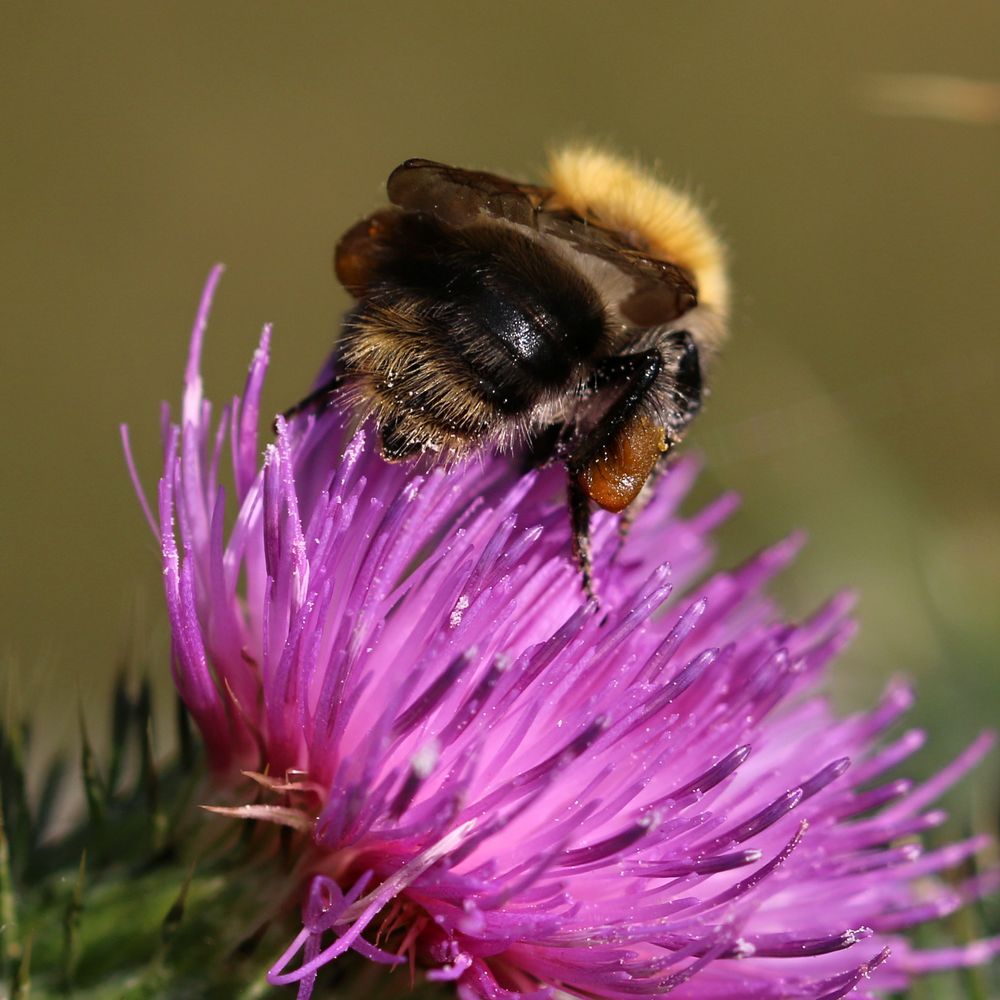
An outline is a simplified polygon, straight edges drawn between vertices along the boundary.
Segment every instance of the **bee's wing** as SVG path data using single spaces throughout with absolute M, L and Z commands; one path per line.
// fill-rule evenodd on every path
M 488 173 L 451 167 L 428 160 L 410 159 L 396 168 L 387 180 L 387 190 L 392 207 L 377 211 L 348 230 L 341 238 L 335 251 L 334 266 L 341 283 L 356 297 L 361 297 L 376 275 L 385 249 L 397 236 L 403 215 L 410 212 L 427 214 L 446 224 L 459 228 L 490 219 L 501 219 L 534 229 L 537 210 L 551 194 L 550 190 L 516 182 Z
M 671 323 L 697 304 L 697 293 L 691 276 L 676 264 L 647 254 L 631 244 L 625 235 L 604 227 L 597 220 L 583 219 L 574 214 L 561 211 L 539 213 L 538 226 L 540 231 L 569 243 L 577 252 L 598 258 L 627 278 L 626 283 L 616 282 L 603 290 L 614 303 L 629 324 L 638 327 L 654 327 Z
M 606 260 L 628 279 L 616 302 L 626 322 L 639 327 L 655 326 L 670 323 L 696 304 L 696 294 L 691 277 L 675 264 L 648 256 L 630 244 L 627 238 L 602 226 L 598 219 L 585 219 L 560 204 L 552 189 L 514 181 L 491 173 L 456 168 L 425 159 L 409 159 L 394 170 L 386 183 L 390 202 L 404 211 L 423 212 L 458 228 L 491 219 L 500 219 L 564 240 L 580 252 Z
M 619 263 L 621 268 L 630 272 L 634 280 L 632 291 L 621 298 L 617 305 L 627 321 L 637 327 L 656 327 L 671 323 L 697 305 L 697 293 L 691 277 L 677 265 L 659 259 L 637 254 Z
M 405 210 L 428 213 L 446 223 L 461 227 L 486 218 L 500 219 L 534 228 L 536 212 L 553 193 L 549 189 L 513 181 L 490 173 L 453 167 L 423 159 L 409 159 L 395 169 L 387 180 L 387 192 L 392 203 Z

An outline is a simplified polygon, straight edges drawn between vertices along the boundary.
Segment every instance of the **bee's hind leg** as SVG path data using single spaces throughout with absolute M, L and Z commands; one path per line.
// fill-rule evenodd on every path
M 567 481 L 567 490 L 571 522 L 573 555 L 580 572 L 583 591 L 590 600 L 596 599 L 596 592 L 594 587 L 590 530 L 590 499 L 571 472 Z
M 701 409 L 703 394 L 702 374 L 698 350 L 694 340 L 688 330 L 671 331 L 663 338 L 662 346 L 667 349 L 666 356 L 673 356 L 669 405 L 666 412 L 665 450 L 653 466 L 639 494 L 621 513 L 618 525 L 620 541 L 624 542 L 633 524 L 648 504 L 659 480 L 673 463 L 676 456 L 675 448 L 681 440 L 688 425 Z
M 623 544 L 627 538 L 634 523 L 641 514 L 652 497 L 658 481 L 669 466 L 673 457 L 673 451 L 668 440 L 668 449 L 661 457 L 653 467 L 641 490 L 634 500 L 619 514 L 618 526 L 619 544 Z

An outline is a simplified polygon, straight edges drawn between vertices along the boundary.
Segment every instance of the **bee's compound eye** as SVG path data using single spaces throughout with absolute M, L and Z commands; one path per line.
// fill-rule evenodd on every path
M 623 427 L 616 437 L 580 470 L 576 480 L 585 493 L 601 507 L 612 512 L 619 512 L 628 506 L 638 495 L 650 474 L 659 456 L 667 447 L 664 429 L 642 415 L 637 415 Z

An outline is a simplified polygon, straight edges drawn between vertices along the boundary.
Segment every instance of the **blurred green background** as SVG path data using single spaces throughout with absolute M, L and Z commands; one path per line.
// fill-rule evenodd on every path
M 216 401 L 238 391 L 262 321 L 275 322 L 274 355 L 265 401 L 275 410 L 299 397 L 328 352 L 346 299 L 330 275 L 330 250 L 340 231 L 381 201 L 385 176 L 402 159 L 415 155 L 532 178 L 553 141 L 587 136 L 639 155 L 703 196 L 732 247 L 736 296 L 732 341 L 691 442 L 706 458 L 700 496 L 735 488 L 746 502 L 722 537 L 731 560 L 805 526 L 813 540 L 780 588 L 793 613 L 803 613 L 835 588 L 858 588 L 862 633 L 834 676 L 839 701 L 860 708 L 897 671 L 915 676 L 922 694 L 917 716 L 937 732 L 917 766 L 928 769 L 1000 716 L 1000 513 L 998 278 L 1000 113 L 995 89 L 942 91 L 898 75 L 943 73 L 986 83 L 999 79 L 1000 4 L 852 3 L 481 3 L 385 4 L 5 3 L 0 14 L 0 76 L 2 80 L 3 470 L 3 697 L 9 707 L 42 709 L 42 730 L 72 740 L 78 700 L 99 720 L 111 674 L 131 647 L 167 677 L 157 551 L 134 501 L 120 452 L 117 424 L 130 423 L 143 476 L 152 489 L 158 470 L 158 403 L 177 400 L 188 332 L 203 279 L 214 260 L 228 264 L 206 345 L 206 386 Z M 985 810 L 996 757 L 973 785 Z

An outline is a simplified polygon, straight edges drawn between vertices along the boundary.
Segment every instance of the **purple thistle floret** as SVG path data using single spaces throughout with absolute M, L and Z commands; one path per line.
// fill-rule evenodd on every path
M 996 886 L 992 877 L 946 886 L 939 876 L 985 846 L 980 836 L 925 853 L 919 836 L 944 820 L 933 802 L 983 756 L 992 741 L 984 734 L 942 772 L 919 786 L 885 776 L 924 742 L 921 732 L 886 735 L 911 703 L 911 692 L 897 681 L 870 712 L 839 719 L 817 688 L 825 668 L 854 632 L 848 596 L 837 597 L 802 624 L 783 623 L 761 588 L 793 558 L 799 540 L 784 541 L 731 572 L 710 574 L 710 532 L 735 506 L 726 496 L 689 519 L 677 513 L 695 472 L 689 461 L 672 468 L 624 541 L 611 515 L 596 516 L 594 546 L 601 605 L 583 599 L 558 469 L 524 474 L 506 459 L 488 457 L 457 468 L 427 470 L 381 461 L 371 432 L 335 407 L 279 425 L 258 468 L 260 394 L 269 357 L 266 327 L 242 394 L 214 421 L 198 374 L 203 335 L 219 268 L 205 290 L 191 342 L 180 427 L 164 419 L 166 456 L 157 517 L 146 511 L 162 546 L 176 687 L 201 730 L 216 775 L 239 789 L 241 769 L 253 770 L 275 801 L 227 811 L 299 829 L 300 862 L 291 892 L 303 909 L 303 928 L 268 975 L 310 997 L 319 970 L 350 948 L 379 963 L 420 962 L 431 980 L 454 980 L 462 997 L 509 998 L 561 991 L 588 997 L 831 998 L 904 988 L 920 972 L 986 962 L 1000 950 L 1000 939 L 931 952 L 917 952 L 899 932 L 944 915 Z M 219 483 L 226 452 L 232 463 L 235 505 Z

